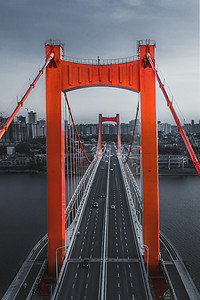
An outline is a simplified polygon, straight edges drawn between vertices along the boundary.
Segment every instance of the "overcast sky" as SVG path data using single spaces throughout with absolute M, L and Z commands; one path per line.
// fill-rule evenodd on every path
M 92 58 L 114 58 L 131 56 L 136 54 L 136 41 L 147 39 L 155 40 L 157 45 L 156 50 L 156 62 L 164 77 L 180 110 L 178 112 L 182 122 L 189 122 L 193 118 L 197 123 L 200 118 L 200 109 L 199 24 L 199 1 L 195 0 L 99 0 L 37 0 L 33 1 L 27 0 L 8 0 L 0 2 L 0 53 L 1 57 L 0 72 L 0 112 L 7 116 L 14 108 L 18 97 L 22 94 L 32 74 L 39 69 L 39 64 L 44 62 L 45 58 L 44 40 L 52 39 L 61 40 L 65 45 L 65 54 L 73 57 Z M 125 122 L 134 119 L 138 95 L 132 92 L 113 88 L 89 88 L 70 92 L 68 96 L 76 123 L 91 122 L 97 123 L 99 113 L 110 116 L 120 113 L 121 120 Z M 45 117 L 45 78 L 43 77 L 32 93 L 22 110 L 23 115 L 31 110 L 37 111 L 39 118 Z M 158 87 L 157 89 L 157 118 L 162 121 L 172 123 L 172 118 Z

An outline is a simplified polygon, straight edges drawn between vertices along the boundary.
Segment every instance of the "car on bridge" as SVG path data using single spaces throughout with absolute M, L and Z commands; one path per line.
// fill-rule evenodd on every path
M 116 208 L 116 207 L 113 203 L 110 207 L 110 209 L 111 209 L 115 210 Z
M 94 202 L 93 206 L 94 208 L 98 208 L 98 202 Z
M 88 259 L 84 259 L 82 266 L 84 268 L 89 268 L 89 260 Z

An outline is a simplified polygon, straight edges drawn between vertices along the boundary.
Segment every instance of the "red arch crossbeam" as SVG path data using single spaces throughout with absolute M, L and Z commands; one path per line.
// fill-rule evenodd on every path
M 62 74 L 63 78 L 62 83 L 62 91 L 68 91 L 88 87 L 103 86 L 118 87 L 123 88 L 137 92 L 140 90 L 138 72 L 139 74 L 139 60 L 127 63 L 104 65 L 91 65 L 71 62 L 62 60 L 60 62 L 62 66 Z
M 35 85 L 52 59 L 53 59 L 54 55 L 54 53 L 50 53 L 50 54 L 47 59 L 46 62 L 42 68 L 39 72 L 38 74 L 30 85 L 30 86 L 26 92 L 10 117 L 4 125 L 0 133 L 0 139 L 2 138 L 4 134 L 7 130 L 9 126 L 13 120 L 17 113 L 23 105 L 23 104 L 27 98 L 31 91 L 35 86 Z
M 67 96 L 66 92 L 64 93 L 66 101 L 68 108 L 71 118 L 76 134 L 81 148 L 87 162 L 90 164 L 93 162 L 91 161 L 90 161 L 86 154 L 80 139 L 76 126 L 74 120 L 71 110 Z
M 102 122 L 116 122 L 117 124 L 117 117 L 102 117 Z
M 200 177 L 200 163 L 199 163 L 195 154 L 187 137 L 176 113 L 171 101 L 170 101 L 169 97 L 159 76 L 157 70 L 156 72 L 155 66 L 150 54 L 148 53 L 147 52 L 146 56 L 149 62 L 156 77 L 160 87 L 166 100 L 170 110 L 177 125 L 179 131 L 182 137 L 186 147 L 192 160 L 194 167 L 195 167 L 198 174 Z

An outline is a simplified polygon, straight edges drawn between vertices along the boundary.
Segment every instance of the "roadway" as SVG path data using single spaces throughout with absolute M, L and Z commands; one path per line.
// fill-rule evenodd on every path
M 90 300 L 99 299 L 119 299 L 152 299 L 148 295 L 144 278 L 143 277 L 140 257 L 138 253 L 136 239 L 129 213 L 128 205 L 120 167 L 116 155 L 116 153 L 114 145 L 107 147 L 107 155 L 104 154 L 97 171 L 87 203 L 82 221 L 78 230 L 79 231 L 67 263 L 57 299 L 92 299 Z M 83 265 L 84 258 L 89 260 L 89 267 L 84 269 Z M 98 202 L 98 207 L 94 207 L 94 202 Z M 103 193 L 106 197 L 100 197 Z M 114 205 L 113 209 L 110 205 Z

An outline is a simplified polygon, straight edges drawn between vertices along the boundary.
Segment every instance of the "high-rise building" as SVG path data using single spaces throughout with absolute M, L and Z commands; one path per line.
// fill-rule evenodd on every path
M 28 123 L 31 124 L 36 124 L 37 122 L 37 116 L 36 112 L 31 111 L 29 112 L 28 113 Z
M 27 126 L 28 136 L 29 139 L 33 139 L 37 137 L 37 117 L 36 112 L 30 111 L 32 112 L 28 112 L 28 122 Z

